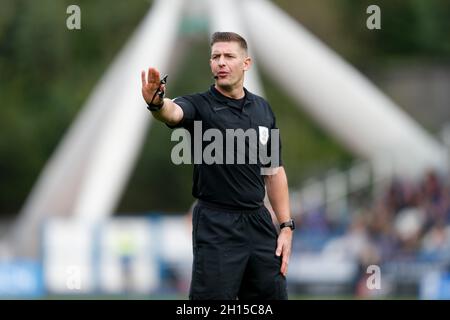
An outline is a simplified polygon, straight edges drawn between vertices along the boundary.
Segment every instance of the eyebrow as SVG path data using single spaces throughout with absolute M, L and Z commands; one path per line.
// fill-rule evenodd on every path
M 223 54 L 226 55 L 237 55 L 237 53 L 229 52 L 222 52 L 224 53 L 220 52 L 213 52 L 212 51 L 211 56 Z

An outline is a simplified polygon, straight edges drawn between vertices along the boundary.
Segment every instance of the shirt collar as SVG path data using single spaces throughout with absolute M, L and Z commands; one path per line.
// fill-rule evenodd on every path
M 220 93 L 215 87 L 215 85 L 211 85 L 211 86 L 209 91 L 214 98 L 218 101 L 233 107 L 236 107 L 236 103 L 233 101 L 234 99 L 227 97 Z M 243 88 L 245 93 L 244 100 L 245 98 L 244 106 L 252 101 L 254 98 L 253 93 L 249 92 L 245 87 Z

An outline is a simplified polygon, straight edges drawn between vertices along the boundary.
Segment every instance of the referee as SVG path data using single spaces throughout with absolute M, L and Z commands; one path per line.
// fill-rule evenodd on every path
M 252 147 L 250 139 L 245 142 L 246 163 L 194 163 L 193 184 L 193 196 L 198 200 L 193 212 L 193 267 L 189 299 L 195 300 L 287 299 L 286 277 L 293 233 L 295 226 L 290 214 L 287 178 L 281 160 L 281 147 L 279 142 L 277 161 L 268 165 L 259 160 L 255 163 L 248 161 L 248 155 Z M 229 129 L 253 130 L 257 132 L 259 144 L 269 143 L 273 130 L 277 130 L 274 115 L 268 102 L 243 87 L 244 75 L 251 65 L 251 59 L 248 55 L 246 40 L 234 32 L 217 32 L 212 35 L 210 65 L 215 81 L 208 91 L 179 97 L 172 100 L 164 97 L 165 82 L 155 68 L 149 68 L 147 76 L 142 70 L 142 94 L 154 118 L 165 123 L 171 128 L 185 128 L 193 135 L 195 124 L 201 123 L 203 129 L 215 129 L 224 134 Z M 270 213 L 264 205 L 265 191 L 280 224 L 280 232 L 275 228 Z M 272 167 L 265 171 L 261 169 L 267 166 Z M 200 141 L 204 149 L 204 141 Z

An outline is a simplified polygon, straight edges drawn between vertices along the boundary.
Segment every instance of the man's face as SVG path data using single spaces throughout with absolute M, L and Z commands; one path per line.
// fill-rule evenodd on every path
M 213 75 L 217 76 L 216 82 L 218 86 L 226 89 L 230 89 L 243 84 L 244 72 L 248 70 L 250 66 L 251 60 L 247 55 L 246 51 L 240 47 L 239 43 L 233 41 L 231 42 L 220 42 L 214 43 L 211 49 L 211 55 L 210 64 Z

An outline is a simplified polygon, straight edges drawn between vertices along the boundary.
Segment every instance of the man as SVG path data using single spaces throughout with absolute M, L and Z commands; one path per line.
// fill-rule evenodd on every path
M 287 299 L 286 279 L 292 239 L 292 234 L 295 227 L 290 215 L 288 188 L 286 174 L 279 158 L 269 171 L 259 158 L 257 163 L 250 163 L 248 155 L 252 147 L 250 139 L 245 143 L 246 163 L 214 163 L 194 162 L 194 173 L 193 196 L 199 200 L 193 211 L 193 247 L 194 259 L 190 293 L 190 299 Z M 258 132 L 260 144 L 267 143 L 276 127 L 275 118 L 269 105 L 264 99 L 251 93 L 243 87 L 244 75 L 251 65 L 251 59 L 248 55 L 246 41 L 236 33 L 228 32 L 217 32 L 212 35 L 210 65 L 215 81 L 207 92 L 179 97 L 172 101 L 157 94 L 165 89 L 165 85 L 161 83 L 159 71 L 150 67 L 147 75 L 142 71 L 142 94 L 152 113 L 153 117 L 165 123 L 171 128 L 182 127 L 192 133 L 200 122 L 203 129 L 216 129 L 225 134 L 229 129 L 241 129 L 250 132 Z M 279 222 L 281 222 L 279 235 L 264 204 L 265 190 Z M 281 152 L 278 146 L 277 158 Z M 231 152 L 228 147 L 225 152 Z

